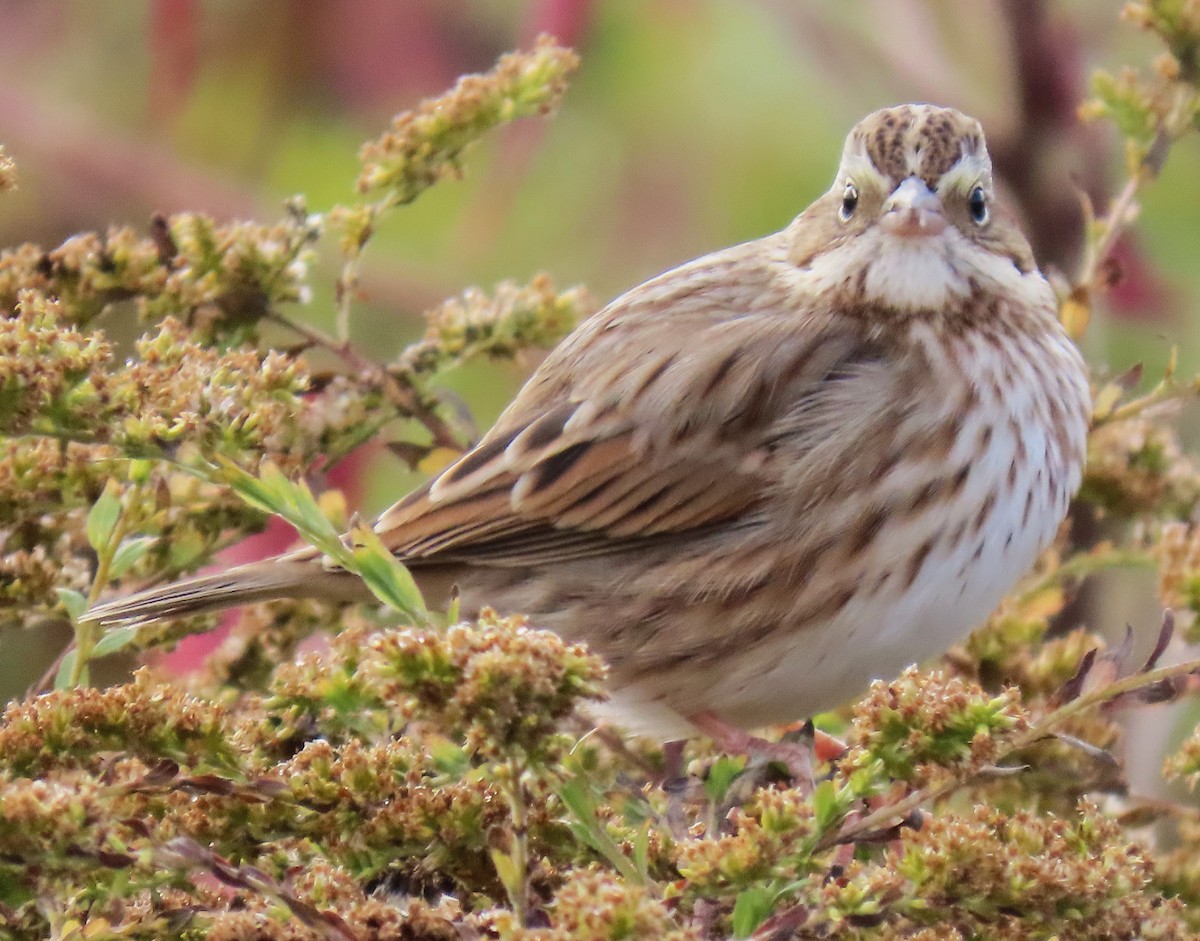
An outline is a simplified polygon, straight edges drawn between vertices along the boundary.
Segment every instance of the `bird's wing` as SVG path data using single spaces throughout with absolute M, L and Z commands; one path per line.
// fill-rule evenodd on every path
M 775 480 L 780 437 L 813 434 L 803 415 L 822 415 L 822 398 L 843 380 L 878 365 L 879 354 L 850 323 L 831 312 L 808 309 L 767 266 L 754 263 L 754 246 L 744 246 L 699 260 L 650 282 L 613 302 L 552 353 L 481 442 L 431 482 L 385 512 L 376 525 L 385 544 L 407 563 L 452 562 L 498 565 L 521 565 L 624 552 L 631 546 L 750 517 Z M 787 460 L 795 460 L 795 447 L 787 447 Z

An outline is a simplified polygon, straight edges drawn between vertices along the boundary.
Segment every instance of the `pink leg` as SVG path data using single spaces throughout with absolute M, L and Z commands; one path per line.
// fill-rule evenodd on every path
M 664 766 L 663 776 L 665 783 L 683 777 L 683 758 L 686 740 L 676 740 L 665 742 L 663 746 Z

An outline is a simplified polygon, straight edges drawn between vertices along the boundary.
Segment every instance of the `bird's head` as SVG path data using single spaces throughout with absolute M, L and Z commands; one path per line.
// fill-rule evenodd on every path
M 1036 269 L 1029 244 L 1013 220 L 996 203 L 991 164 L 980 123 L 958 111 L 924 104 L 910 104 L 875 111 L 857 124 L 848 135 L 833 187 L 794 221 L 789 230 L 791 261 L 815 290 L 854 290 L 870 301 L 901 309 L 943 308 L 980 287 L 1008 289 Z

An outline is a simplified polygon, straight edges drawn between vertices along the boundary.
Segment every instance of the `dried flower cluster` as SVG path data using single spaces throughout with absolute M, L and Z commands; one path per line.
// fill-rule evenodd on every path
M 470 289 L 426 314 L 427 328 L 424 338 L 407 349 L 395 367 L 406 375 L 425 375 L 482 354 L 497 358 L 511 358 L 521 351 L 532 347 L 549 345 L 562 338 L 580 318 L 594 311 L 596 305 L 581 287 L 558 294 L 548 276 L 538 275 L 527 286 L 505 281 L 499 284 L 491 297 L 477 289 Z
M 131 304 L 144 320 L 157 320 L 169 315 L 182 320 L 204 337 L 243 331 L 278 306 L 307 299 L 306 278 L 311 246 L 320 234 L 320 220 L 307 214 L 302 204 L 293 202 L 284 221 L 273 226 L 242 222 L 219 224 L 200 214 L 185 214 L 152 220 L 150 233 L 144 237 L 127 227 L 77 235 L 48 251 L 30 243 L 0 253 L 0 309 L 14 310 L 21 290 L 56 299 L 61 319 L 82 328 L 116 305 Z
M 475 289 L 429 314 L 429 335 L 391 364 L 368 367 L 349 347 L 290 320 L 289 311 L 308 301 L 308 266 L 323 237 L 323 222 L 293 199 L 279 224 L 219 223 L 194 213 L 154 219 L 146 236 L 127 228 L 78 235 L 50 251 L 30 244 L 0 252 L 0 505 L 0 619 L 29 625 L 76 614 L 117 578 L 159 579 L 205 563 L 219 547 L 260 526 L 265 517 L 214 478 L 213 461 L 220 458 L 252 471 L 268 460 L 289 475 L 305 474 L 320 487 L 322 470 L 399 418 L 414 418 L 429 429 L 433 443 L 398 441 L 395 448 L 415 461 L 431 448 L 466 446 L 428 382 L 436 374 L 480 356 L 510 358 L 525 348 L 550 346 L 595 305 L 580 288 L 559 293 L 544 275 L 525 288 L 506 282 L 491 297 Z M 383 147 L 392 162 L 434 160 L 416 127 L 433 133 L 444 118 L 460 129 L 438 137 L 438 148 L 454 146 L 436 160 L 452 159 L 468 139 L 492 126 L 548 107 L 559 97 L 572 54 L 541 41 L 533 53 L 505 57 L 493 74 L 466 80 L 440 104 L 405 122 L 405 146 Z M 315 379 L 300 349 L 262 349 L 259 328 L 269 319 L 294 330 L 306 346 L 321 345 L 347 361 L 347 372 Z M 103 546 L 85 533 L 88 512 L 110 481 L 117 481 L 119 512 Z M 131 313 L 147 332 L 136 340 L 128 361 L 98 323 L 122 333 Z M 162 634 L 142 633 L 133 643 L 162 642 Z
M 288 915 L 310 925 L 332 906 L 356 937 L 390 937 L 388 925 L 414 931 L 412 905 L 435 927 L 444 922 L 416 901 L 400 907 L 370 898 L 366 886 L 377 880 L 458 893 L 473 904 L 502 895 L 489 853 L 509 818 L 495 766 L 513 753 L 542 754 L 558 736 L 553 723 L 595 692 L 602 668 L 596 659 L 522 623 L 492 619 L 443 634 L 385 630 L 364 647 L 362 634 L 343 635 L 330 650 L 282 667 L 262 696 L 244 696 L 235 709 L 187 694 L 140 671 L 130 684 L 105 690 L 77 688 L 10 705 L 0 721 L 0 870 L 6 887 L 0 914 L 8 934 L 37 936 L 48 920 L 105 921 L 141 938 L 197 929 L 229 930 L 240 910 L 254 911 L 263 937 L 292 937 Z M 527 817 L 528 837 L 535 848 L 562 842 L 552 793 L 541 787 Z M 217 876 L 217 883 L 190 877 L 197 869 Z M 503 744 L 490 734 L 498 728 L 510 733 Z M 53 885 L 53 905 L 37 896 Z M 447 690 L 454 675 L 471 679 Z
M 122 574 L 176 571 L 201 562 L 220 542 L 229 528 L 254 529 L 262 518 L 233 497 L 180 470 L 180 465 L 203 463 L 218 455 L 255 468 L 265 456 L 295 472 L 341 455 L 361 440 L 364 426 L 372 429 L 377 395 L 336 384 L 312 392 L 304 359 L 275 351 L 261 352 L 249 346 L 220 349 L 207 344 L 178 320 L 166 317 L 134 344 L 135 357 L 121 364 L 104 334 L 70 325 L 59 302 L 23 289 L 0 334 L 0 379 L 5 393 L 0 416 L 0 505 L 6 509 L 3 527 L 5 579 L 0 584 L 0 598 L 6 606 L 19 604 L 28 612 L 57 606 L 55 587 L 88 590 L 92 566 L 87 557 L 100 550 L 82 537 L 88 510 L 111 479 L 121 482 L 123 530 L 138 532 L 143 553 L 138 560 L 127 556 Z M 63 578 L 53 578 L 50 559 L 62 569 Z
M 452 90 L 440 97 L 423 101 L 415 110 L 402 113 L 394 119 L 393 127 L 379 138 L 364 145 L 360 153 L 362 169 L 357 187 L 363 195 L 386 193 L 390 202 L 400 205 L 413 201 L 420 193 L 441 180 L 459 174 L 462 150 L 494 127 L 525 116 L 551 113 L 565 92 L 567 78 L 579 64 L 575 54 L 542 35 L 531 52 L 504 55 L 489 74 L 463 76 Z
M 311 430 L 334 439 L 339 429 L 312 417 L 312 412 L 330 413 L 302 397 L 309 385 L 303 360 L 272 351 L 264 354 L 244 347 L 223 352 L 196 342 L 179 321 L 169 317 L 135 343 L 137 359 L 115 367 L 112 346 L 98 333 L 85 334 L 64 323 L 59 305 L 23 291 L 0 342 L 0 372 L 5 378 L 7 402 L 0 426 L 7 437 L 39 436 L 114 446 L 116 455 L 160 457 L 185 444 L 208 454 L 269 454 L 276 458 L 317 454 L 327 442 L 304 440 Z M 360 406 L 358 414 L 342 415 L 350 433 L 365 417 Z
M 1159 567 L 1159 593 L 1165 605 L 1179 611 L 1187 620 L 1187 627 L 1193 630 L 1196 624 L 1196 617 L 1200 612 L 1200 531 L 1197 527 L 1180 522 L 1172 522 L 1163 525 L 1157 548 Z
M 892 684 L 877 683 L 855 707 L 848 744 L 852 747 L 849 767 L 864 767 L 877 761 L 888 776 L 903 781 L 930 784 L 936 776 L 935 769 L 946 767 L 976 772 L 997 759 L 1000 733 L 1025 730 L 1028 725 L 1017 691 L 1010 687 L 994 697 L 968 681 L 935 673 L 922 674 L 914 667 Z
M 1025 939 L 1057 937 L 1086 939 L 1125 938 L 1183 938 L 1191 935 L 1181 924 L 1181 903 L 1162 899 L 1152 889 L 1154 868 L 1143 850 L 1127 842 L 1118 824 L 1085 802 L 1071 821 L 1027 812 L 1009 813 L 983 805 L 961 815 L 937 817 L 889 853 L 887 866 L 847 872 L 848 896 L 870 893 L 897 899 L 893 906 L 906 914 L 885 937 L 907 937 L 905 926 L 937 925 L 941 937 Z
M 1095 431 L 1090 442 L 1088 467 L 1083 492 L 1088 501 L 1108 513 L 1129 516 L 1145 512 L 1165 511 L 1186 518 L 1200 503 L 1200 471 L 1192 457 L 1183 453 L 1173 428 L 1159 421 L 1132 419 L 1103 424 Z
M 476 357 L 510 358 L 555 341 L 593 304 L 579 288 L 560 292 L 546 278 L 461 294 L 428 314 L 426 335 L 390 363 L 375 363 L 347 341 L 357 260 L 383 215 L 458 170 L 463 148 L 493 126 L 556 106 L 575 57 L 545 40 L 407 114 L 362 153 L 361 201 L 334 211 L 341 246 L 336 337 L 292 319 L 308 296 L 309 257 L 325 246 L 325 225 L 295 202 L 280 225 L 219 224 L 192 214 L 154 221 L 145 237 L 126 229 L 77 236 L 55 250 L 24 246 L 0 254 L 0 611 L 9 625 L 69 621 L 76 634 L 48 694 L 9 704 L 0 720 L 0 935 L 55 938 L 604 941 L 627 938 L 686 939 L 1185 939 L 1200 932 L 1200 815 L 1191 806 L 1131 799 L 1115 758 L 1121 710 L 1192 693 L 1197 663 L 1157 664 L 1171 638 L 1169 617 L 1153 655 L 1142 665 L 1062 617 L 1080 581 L 1109 567 L 1159 565 L 1162 598 L 1191 627 L 1200 597 L 1200 471 L 1179 445 L 1168 404 L 1200 390 L 1169 373 L 1155 389 L 1134 397 L 1129 376 L 1100 389 L 1088 473 L 1077 509 L 1102 523 L 1104 542 L 1073 544 L 1066 534 L 984 628 L 930 670 L 875 685 L 856 707 L 817 720 L 847 746 L 808 782 L 782 768 L 688 746 L 687 780 L 663 782 L 658 748 L 588 733 L 587 707 L 603 695 L 604 666 L 588 652 L 512 617 L 430 627 L 401 570 L 368 541 L 340 543 L 346 504 L 323 486 L 322 469 L 363 441 L 410 418 L 422 429 L 417 439 L 387 442 L 409 458 L 466 444 L 429 380 Z M 365 579 L 384 604 L 345 607 L 289 600 L 247 610 L 205 672 L 183 684 L 142 669 L 124 686 L 88 687 L 88 662 L 121 649 L 157 648 L 210 622 L 102 631 L 78 617 L 89 602 L 125 581 L 150 582 L 206 563 L 217 549 L 258 526 L 273 511 Z M 1128 17 L 1162 37 L 1169 51 L 1150 78 L 1099 78 L 1093 113 L 1114 118 L 1130 140 L 1132 196 L 1184 130 L 1167 97 L 1195 119 L 1200 5 L 1165 1 L 1129 4 Z M 1105 245 L 1128 220 L 1129 201 L 1092 227 L 1091 255 L 1062 312 L 1082 330 Z M 266 347 L 259 327 L 271 320 L 346 367 L 317 380 L 299 349 Z M 1200 739 L 1194 735 L 1166 764 L 1166 775 L 1200 782 Z M 1171 829 L 1172 850 L 1138 829 L 1154 820 Z M 11 184 L 11 166 L 0 151 L 0 190 Z

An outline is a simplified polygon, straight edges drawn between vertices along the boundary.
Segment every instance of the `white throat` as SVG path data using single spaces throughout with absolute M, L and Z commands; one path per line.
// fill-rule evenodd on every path
M 912 238 L 891 235 L 876 229 L 857 241 L 868 252 L 861 260 L 866 272 L 863 288 L 868 300 L 885 301 L 898 309 L 937 309 L 964 298 L 970 293 L 970 286 L 955 258 L 956 250 L 965 246 L 955 246 L 952 241 L 966 242 L 957 233 L 948 231 L 933 237 Z
M 991 252 L 971 242 L 952 226 L 935 236 L 914 238 L 889 234 L 875 226 L 836 249 L 816 255 L 807 267 L 795 270 L 794 276 L 806 290 L 816 294 L 853 287 L 861 277 L 864 299 L 902 310 L 939 310 L 967 298 L 974 284 L 1022 300 L 1045 303 L 1050 290 L 1042 277 L 1035 272 L 1023 275 L 1009 259 Z

